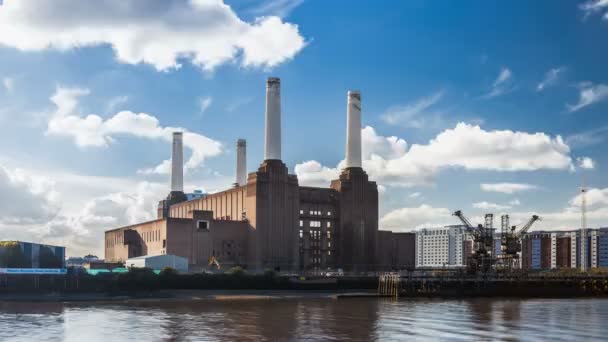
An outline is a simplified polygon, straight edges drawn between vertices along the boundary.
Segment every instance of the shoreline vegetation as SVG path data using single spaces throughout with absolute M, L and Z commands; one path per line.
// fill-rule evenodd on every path
M 71 271 L 66 275 L 14 275 L 0 274 L 0 302 L 18 301 L 23 302 L 121 302 L 156 300 L 190 301 L 197 300 L 230 300 L 299 298 L 334 299 L 360 297 L 387 297 L 378 295 L 380 282 L 377 276 L 310 277 L 284 276 L 271 271 L 260 274 L 250 274 L 239 268 L 232 269 L 225 273 L 213 274 L 204 273 L 180 274 L 168 267 L 157 274 L 149 269 L 133 268 L 124 273 L 102 273 L 95 275 Z M 608 297 L 608 274 L 535 273 L 509 277 L 504 276 L 491 278 L 434 275 L 430 277 L 400 277 L 391 294 L 397 294 L 401 298 L 427 297 L 452 298 L 495 297 L 530 298 Z

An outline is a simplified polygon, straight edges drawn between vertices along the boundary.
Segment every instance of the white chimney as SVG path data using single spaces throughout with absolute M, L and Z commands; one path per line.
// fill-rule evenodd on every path
M 237 139 L 237 160 L 236 181 L 236 185 L 241 186 L 246 185 L 247 181 L 246 158 L 246 140 L 242 139 Z
M 171 166 L 171 192 L 183 192 L 183 132 L 174 132 L 173 135 L 172 151 Z
M 352 90 L 347 93 L 347 132 L 346 155 L 346 168 L 357 167 L 362 167 L 361 133 L 361 96 L 360 91 Z
M 281 160 L 281 112 L 280 89 L 280 79 L 278 78 L 271 77 L 267 79 L 266 94 L 266 112 L 265 117 L 266 121 L 265 132 L 265 147 L 264 160 Z

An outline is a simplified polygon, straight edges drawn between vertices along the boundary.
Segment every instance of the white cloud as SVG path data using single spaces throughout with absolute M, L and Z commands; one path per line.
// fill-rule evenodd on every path
M 266 16 L 270 15 L 277 16 L 281 18 L 285 18 L 296 8 L 302 4 L 305 0 L 267 0 L 262 2 L 262 3 L 251 9 L 251 11 L 254 15 L 261 16 Z
M 381 116 L 382 120 L 391 125 L 400 125 L 405 127 L 418 128 L 424 127 L 430 124 L 435 125 L 442 121 L 441 115 L 438 113 L 428 113 L 428 110 L 440 100 L 443 96 L 443 91 L 440 91 L 426 97 L 420 99 L 413 103 L 402 106 L 395 106 L 391 107 Z
M 450 218 L 450 211 L 445 208 L 435 208 L 429 205 L 423 205 L 417 208 L 403 208 L 394 210 L 385 215 L 380 221 L 382 229 L 402 231 L 429 226 L 440 226 L 459 223 L 454 218 Z M 538 214 L 543 220 L 534 224 L 531 230 L 541 230 L 552 231 L 578 229 L 581 224 L 581 194 L 571 198 L 562 210 L 540 212 L 526 211 L 510 212 L 511 223 L 520 227 L 529 220 L 532 215 Z M 595 228 L 608 226 L 608 189 L 591 188 L 587 193 L 587 211 L 588 227 Z M 482 222 L 484 217 L 471 217 L 471 222 Z
M 420 192 L 416 192 L 412 193 L 407 197 L 412 198 L 418 198 L 422 195 L 421 194 Z
M 594 161 L 591 158 L 587 157 L 580 157 L 582 158 L 577 158 L 578 166 L 583 169 L 594 169 L 595 165 Z
M 487 183 L 485 184 L 481 184 L 480 186 L 483 191 L 490 192 L 497 192 L 501 193 L 510 194 L 537 189 L 538 187 L 534 185 L 529 184 L 515 183 Z
M 63 213 L 32 232 L 44 242 L 68 246 L 68 255 L 82 255 L 93 252 L 98 253 L 102 251 L 104 231 L 132 224 L 148 221 L 155 218 L 155 210 L 158 202 L 167 191 L 166 186 L 154 183 L 139 182 L 132 189 L 91 198 L 82 205 L 82 209 L 74 213 Z
M 107 108 L 106 112 L 113 112 L 115 111 L 128 102 L 129 98 L 129 97 L 125 95 L 123 96 L 118 96 L 111 98 L 108 102 Z
M 559 75 L 565 70 L 562 66 L 557 68 L 553 68 L 548 71 L 545 75 L 544 79 L 537 85 L 537 91 L 542 91 L 547 88 L 554 85 L 558 83 Z
M 206 96 L 198 99 L 198 103 L 200 111 L 200 113 L 204 113 L 211 105 L 213 100 L 211 96 Z
M 493 83 L 490 91 L 484 96 L 487 98 L 492 98 L 503 94 L 512 90 L 512 81 L 513 75 L 511 70 L 507 67 L 503 67 L 499 73 L 499 74 Z
M 572 148 L 588 146 L 597 144 L 603 142 L 606 138 L 606 134 L 605 134 L 608 130 L 608 126 L 600 126 L 600 127 L 568 136 L 566 139 L 566 143 Z
M 51 101 L 56 105 L 57 109 L 51 116 L 49 120 L 46 135 L 65 136 L 72 138 L 78 147 L 84 148 L 89 147 L 106 147 L 116 142 L 116 137 L 127 135 L 142 138 L 163 140 L 170 143 L 172 139 L 172 132 L 179 131 L 184 131 L 184 146 L 190 149 L 192 153 L 185 165 L 186 169 L 191 169 L 201 166 L 207 158 L 219 155 L 223 151 L 221 143 L 200 134 L 189 132 L 182 128 L 161 126 L 157 118 L 145 113 L 134 113 L 130 111 L 122 111 L 105 120 L 98 115 L 92 114 L 81 116 L 77 114 L 78 98 L 90 93 L 87 89 L 71 88 L 64 88 L 58 87 L 56 93 L 51 97 Z M 167 169 L 161 165 L 153 168 L 160 172 L 167 173 Z
M 51 181 L 44 177 L 39 177 L 33 176 L 20 169 L 9 169 L 0 165 L 0 207 L 0 225 L 5 224 L 18 225 L 35 224 L 47 221 L 56 215 L 59 209 L 54 197 L 53 185 Z
M 237 110 L 239 108 L 252 102 L 253 101 L 253 97 L 242 97 L 244 98 L 240 98 L 233 100 L 233 102 L 226 106 L 225 109 L 228 112 L 233 112 Z
M 570 112 L 574 112 L 593 104 L 605 100 L 608 96 L 608 85 L 602 84 L 594 85 L 588 82 L 581 83 L 578 103 L 573 105 L 567 104 L 567 108 Z
M 52 49 L 63 51 L 77 48 L 110 45 L 120 62 L 132 64 L 146 63 L 164 71 L 180 67 L 180 60 L 187 60 L 209 72 L 221 64 L 236 62 L 246 67 L 272 67 L 293 58 L 306 44 L 297 25 L 285 22 L 275 16 L 261 17 L 252 22 L 242 21 L 233 10 L 221 0 L 199 0 L 179 1 L 149 0 L 144 2 L 133 0 L 101 0 L 97 1 L 57 0 L 51 2 L 26 0 L 4 0 L 0 10 L 0 43 L 24 51 L 37 51 Z
M 13 91 L 14 87 L 14 79 L 10 77 L 3 77 L 2 80 L 2 84 L 6 91 L 10 93 L 11 92 Z
M 585 16 L 586 17 L 595 13 L 606 11 L 604 14 L 603 18 L 608 21 L 608 0 L 588 0 L 579 6 L 582 11 L 584 12 Z
M 572 167 L 569 148 L 560 136 L 554 138 L 543 133 L 514 132 L 509 130 L 486 131 L 477 126 L 460 123 L 453 128 L 443 131 L 425 145 L 413 144 L 408 152 L 406 142 L 396 137 L 385 137 L 378 135 L 372 127 L 365 127 L 362 132 L 363 148 L 363 166 L 370 175 L 372 179 L 383 185 L 403 186 L 431 185 L 435 177 L 441 170 L 459 168 L 469 170 L 510 171 L 533 171 L 545 169 L 567 170 Z M 314 165 L 315 167 L 298 168 L 296 164 L 296 171 L 301 183 L 307 184 L 307 180 L 324 180 L 326 184 L 343 168 L 343 160 L 334 168 L 325 167 L 314 161 L 308 161 L 308 166 Z
M 501 205 L 494 203 L 484 201 L 482 202 L 473 203 L 473 207 L 477 209 L 488 210 L 496 210 L 500 211 L 509 209 L 512 207 L 509 205 Z
M 334 179 L 337 179 L 339 175 L 339 172 L 337 168 L 330 168 L 323 166 L 318 162 L 313 160 L 309 160 L 311 161 L 306 161 L 295 166 L 295 172 L 298 176 L 298 178 L 300 185 L 315 186 L 321 187 L 322 186 L 328 186 L 329 182 Z
M 515 200 L 511 200 L 509 203 L 510 206 L 517 206 L 521 205 L 521 202 L 517 199 L 513 199 Z
M 418 207 L 402 208 L 391 211 L 385 215 L 380 220 L 380 228 L 384 230 L 401 231 L 409 231 L 420 228 L 441 226 L 455 223 L 454 219 L 451 214 L 450 210 L 446 208 L 436 208 L 426 204 L 423 204 Z

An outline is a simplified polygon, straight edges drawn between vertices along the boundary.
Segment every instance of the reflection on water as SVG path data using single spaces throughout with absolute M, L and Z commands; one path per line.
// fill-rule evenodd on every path
M 458 300 L 380 300 L 368 298 L 352 299 L 311 299 L 235 300 L 184 302 L 159 301 L 134 304 L 44 304 L 0 303 L 0 341 L 177 341 L 232 341 L 325 340 L 346 341 L 425 339 L 460 340 L 557 340 L 572 341 L 605 339 L 608 334 L 608 327 L 602 323 L 608 321 L 608 299 L 538 300 L 506 300 L 484 299 Z

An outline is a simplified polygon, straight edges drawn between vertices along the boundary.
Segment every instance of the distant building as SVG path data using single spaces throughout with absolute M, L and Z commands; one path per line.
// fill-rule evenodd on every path
M 524 234 L 522 241 L 522 268 L 535 270 L 548 269 L 581 268 L 581 260 L 586 260 L 587 268 L 608 267 L 608 228 L 600 228 L 598 229 L 586 229 L 586 237 L 585 241 L 581 241 L 581 229 L 566 231 L 535 231 Z M 586 250 L 586 258 L 581 258 L 581 251 Z
M 404 270 L 415 268 L 416 236 L 415 232 L 395 232 L 380 230 L 378 237 L 378 258 L 379 264 L 377 268 L 379 270 Z
M 150 256 L 144 256 L 127 259 L 125 263 L 126 267 L 145 268 L 149 268 L 153 270 L 161 270 L 167 267 L 172 268 L 180 272 L 188 272 L 188 259 L 173 255 L 152 255 Z
M 429 228 L 421 229 L 416 231 L 415 262 L 416 267 L 453 267 L 466 265 L 466 257 L 472 253 L 472 241 L 464 226 L 458 225 L 435 228 Z
M 381 267 L 378 255 L 378 192 L 376 183 L 371 181 L 362 167 L 361 132 L 361 94 L 357 91 L 349 91 L 347 95 L 347 135 L 345 167 L 339 176 L 326 187 L 300 187 L 297 175 L 290 174 L 281 157 L 281 120 L 280 79 L 268 78 L 266 86 L 266 122 L 264 159 L 256 171 L 246 174 L 246 142 L 240 138 L 237 142 L 237 174 L 235 186 L 223 191 L 191 199 L 183 191 L 183 163 L 182 132 L 174 132 L 172 150 L 171 191 L 167 198 L 159 202 L 156 220 L 105 231 L 105 260 L 119 262 L 139 256 L 172 254 L 186 258 L 193 270 L 207 267 L 209 258 L 214 257 L 224 266 L 239 265 L 254 270 L 268 269 L 305 271 L 314 270 L 342 269 L 346 271 L 371 271 Z
M 65 267 L 65 247 L 46 245 L 34 243 L 18 241 L 0 241 L 0 268 L 10 268 L 61 269 Z
M 99 259 L 97 256 L 91 255 L 90 254 L 83 257 L 71 257 L 67 258 L 66 263 L 66 267 L 81 268 L 85 268 L 85 266 L 91 263 L 102 262 L 103 262 L 103 259 Z
M 186 195 L 187 201 L 189 201 L 202 198 L 208 195 L 201 190 L 194 190 L 193 193 L 187 193 Z

